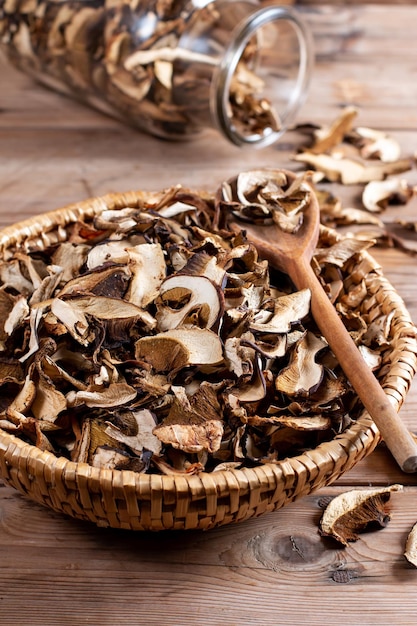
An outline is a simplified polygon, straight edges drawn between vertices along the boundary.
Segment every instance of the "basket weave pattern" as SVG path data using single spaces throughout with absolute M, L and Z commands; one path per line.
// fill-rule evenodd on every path
M 379 432 L 365 410 L 351 427 L 330 441 L 295 457 L 257 467 L 185 476 L 172 476 L 141 474 L 130 471 L 102 469 L 56 457 L 0 430 L 0 471 L 4 481 L 37 502 L 62 513 L 103 526 L 136 530 L 186 529 L 205 529 L 244 520 L 279 508 L 296 499 L 331 483 L 371 452 L 379 442 Z M 392 349 L 386 353 L 379 375 L 380 382 L 398 410 L 404 400 L 417 367 L 417 339 L 416 330 L 401 298 L 380 272 L 367 286 L 367 296 L 361 306 L 361 313 L 370 316 L 392 314 Z M 152 199 L 152 194 L 131 192 L 124 194 L 113 194 L 84 201 L 4 229 L 0 234 L 0 253 L 7 259 L 7 251 L 20 246 L 27 251 L 65 238 L 65 226 L 79 219 L 87 219 L 106 209 L 115 209 L 127 206 L 135 207 L 145 199 Z

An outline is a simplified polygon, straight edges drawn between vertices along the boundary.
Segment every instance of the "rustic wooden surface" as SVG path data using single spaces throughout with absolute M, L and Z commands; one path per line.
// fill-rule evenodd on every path
M 5 485 L 0 490 L 0 623 L 4 626 L 32 625 L 159 626 L 213 626 L 357 624 L 406 626 L 417 623 L 417 571 L 403 558 L 404 542 L 411 527 L 417 520 L 417 476 L 401 474 L 382 444 L 372 455 L 339 480 L 336 484 L 272 514 L 234 526 L 203 532 L 144 534 L 99 529 L 54 513 L 26 499 Z M 276 146 L 260 151 L 243 151 L 228 145 L 213 133 L 186 144 L 166 143 L 141 134 L 40 87 L 3 63 L 0 67 L 0 226 L 94 195 L 136 188 L 157 189 L 181 182 L 187 186 L 215 189 L 224 178 L 254 166 L 294 166 L 290 158 L 302 139 L 294 131 L 287 134 Z M 316 39 L 317 61 L 308 99 L 297 120 L 323 123 L 336 116 L 344 104 L 360 106 L 360 124 L 388 130 L 400 139 L 405 156 L 417 151 L 417 65 L 417 6 L 355 6 L 344 2 L 344 6 L 304 7 Z M 318 535 L 319 499 L 357 486 L 397 484 L 405 484 L 405 491 L 392 495 L 392 518 L 386 529 L 368 533 L 344 550 Z M 417 322 L 417 260 L 395 249 L 373 251 Z M 411 430 L 417 431 L 417 380 L 412 387 L 400 415 Z M 407 218 L 416 220 L 417 200 L 404 208 L 391 209 L 385 219 Z M 348 203 L 357 203 L 358 188 L 338 190 Z M 416 185 L 416 168 L 407 177 Z

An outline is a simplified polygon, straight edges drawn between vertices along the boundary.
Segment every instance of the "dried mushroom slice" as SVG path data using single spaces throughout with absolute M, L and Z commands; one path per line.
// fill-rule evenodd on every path
M 143 409 L 127 413 L 126 418 L 123 414 L 118 420 L 117 425 L 109 423 L 105 429 L 105 433 L 120 443 L 128 447 L 134 454 L 141 455 L 144 449 L 149 451 L 159 456 L 162 447 L 160 441 L 153 432 L 156 426 L 156 419 L 154 414 L 148 409 Z
M 412 528 L 407 538 L 404 556 L 405 556 L 408 562 L 417 567 L 417 522 Z
M 155 303 L 157 308 L 156 319 L 158 328 L 162 331 L 176 328 L 182 325 L 191 323 L 196 326 L 210 329 L 218 320 L 223 308 L 222 293 L 210 279 L 204 276 L 195 276 L 182 273 L 167 278 L 160 286 L 158 298 Z
M 332 499 L 326 508 L 321 518 L 319 527 L 321 535 L 332 537 L 345 546 L 350 542 L 357 540 L 360 533 L 372 524 L 384 528 L 390 519 L 387 505 L 392 492 L 403 491 L 403 485 L 395 484 L 388 487 L 348 491 Z
M 368 183 L 365 187 L 362 193 L 362 200 L 363 204 L 368 211 L 375 212 L 380 212 L 387 208 L 388 204 L 405 205 L 413 196 L 413 188 L 406 180 L 395 178 L 382 181 L 373 181 Z
M 140 338 L 136 343 L 135 352 L 137 359 L 143 359 L 148 363 L 158 372 L 170 372 L 191 365 L 213 365 L 223 362 L 223 352 L 220 339 L 217 334 L 207 329 L 201 329 L 197 327 L 184 327 L 171 330 L 152 336 Z
M 376 130 L 372 128 L 364 127 L 357 127 L 350 135 L 350 140 L 357 145 L 363 158 L 367 159 L 372 158 L 376 158 L 386 163 L 391 163 L 400 159 L 401 153 L 401 148 L 398 142 L 391 136 L 384 132 Z
M 291 396 L 308 396 L 316 391 L 322 381 L 324 373 L 323 365 L 317 362 L 317 357 L 320 352 L 327 348 L 328 343 L 319 337 L 308 331 L 296 344 L 291 355 L 290 364 L 280 372 L 276 378 L 276 389 Z
M 214 453 L 220 448 L 224 427 L 221 417 L 221 408 L 217 396 L 216 388 L 204 381 L 195 393 L 189 396 L 183 387 L 171 387 L 175 397 L 167 417 L 152 432 L 164 443 L 189 453 L 196 453 L 205 450 L 210 453 Z
M 102 388 L 74 391 L 70 391 L 67 395 L 68 406 L 75 407 L 82 405 L 89 407 L 101 407 L 105 408 L 114 407 L 118 407 L 127 404 L 135 399 L 137 394 L 137 390 L 123 381 L 116 382 Z
M 296 323 L 300 322 L 306 318 L 310 310 L 311 293 L 309 289 L 305 289 L 300 291 L 278 297 L 275 301 L 273 312 L 260 315 L 255 315 L 249 327 L 254 333 L 281 334 L 288 333 Z
M 324 153 L 341 143 L 352 129 L 353 124 L 358 114 L 358 110 L 354 107 L 346 107 L 339 118 L 334 121 L 329 127 L 321 127 L 314 131 L 314 141 L 312 145 L 309 149 L 312 153 L 319 154 Z

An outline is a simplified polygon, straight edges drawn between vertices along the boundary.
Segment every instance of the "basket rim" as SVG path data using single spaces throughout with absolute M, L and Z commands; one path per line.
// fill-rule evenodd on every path
M 254 473 L 261 478 L 265 478 L 265 470 L 269 469 L 274 473 L 293 465 L 310 465 L 318 462 L 313 458 L 317 455 L 323 458 L 329 454 L 333 458 L 339 454 L 341 459 L 357 441 L 361 443 L 362 453 L 352 459 L 350 464 L 348 460 L 342 465 L 348 469 L 373 450 L 379 442 L 379 432 L 368 414 L 365 410 L 352 425 L 329 441 L 324 442 L 300 455 L 286 457 L 275 462 L 264 463 L 251 467 L 224 469 L 211 472 L 201 472 L 197 474 L 177 473 L 171 475 L 139 473 L 132 470 L 121 470 L 95 467 L 87 463 L 73 461 L 63 456 L 58 456 L 46 450 L 41 450 L 34 445 L 26 442 L 0 428 L 0 451 L 6 452 L 11 450 L 14 457 L 16 449 L 23 453 L 27 467 L 32 459 L 45 468 L 53 469 L 58 464 L 58 471 L 68 475 L 81 474 L 96 483 L 106 482 L 111 478 L 117 476 L 124 476 L 126 482 L 133 482 L 138 486 L 149 485 L 152 489 L 152 483 L 156 483 L 163 488 L 171 488 L 173 479 L 193 480 L 196 476 L 200 478 L 211 477 L 214 483 L 223 481 L 223 477 L 233 475 L 239 483 L 248 484 L 248 478 L 252 478 Z M 6 460 L 6 466 L 10 461 Z

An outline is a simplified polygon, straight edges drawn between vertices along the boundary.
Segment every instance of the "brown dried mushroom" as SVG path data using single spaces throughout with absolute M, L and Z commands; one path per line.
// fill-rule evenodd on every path
M 319 527 L 321 535 L 332 537 L 345 546 L 349 543 L 357 540 L 359 534 L 370 526 L 382 528 L 386 526 L 389 520 L 389 512 L 387 505 L 392 492 L 402 491 L 402 485 L 395 484 L 389 487 L 359 490 L 357 489 L 348 491 L 332 499 L 326 508 L 321 518 Z

